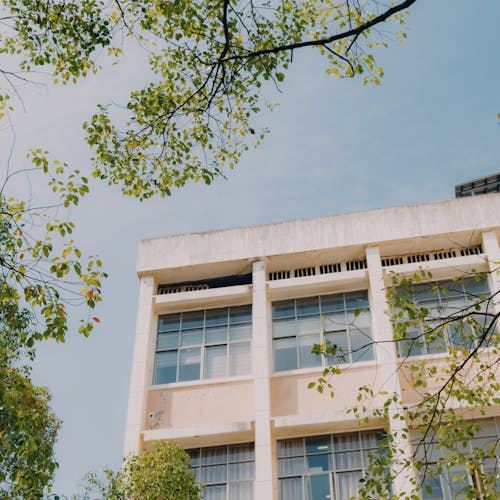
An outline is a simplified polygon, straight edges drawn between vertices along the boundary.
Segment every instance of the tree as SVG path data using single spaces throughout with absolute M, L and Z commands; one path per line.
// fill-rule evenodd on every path
M 85 124 L 87 142 L 94 149 L 93 176 L 121 185 L 123 193 L 143 199 L 158 194 L 162 196 L 192 180 L 210 183 L 214 177 L 223 175 L 226 167 L 233 168 L 249 146 L 260 144 L 266 130 L 257 130 L 254 120 L 261 111 L 271 105 L 269 84 L 279 88 L 293 59 L 294 52 L 309 49 L 318 49 L 328 62 L 327 72 L 336 77 L 352 77 L 363 74 L 364 81 L 379 84 L 384 70 L 375 61 L 375 50 L 386 45 L 392 36 L 401 40 L 406 36 L 402 28 L 406 12 L 417 0 L 399 1 L 390 6 L 381 0 L 359 1 L 307 0 L 275 2 L 267 0 L 245 2 L 226 0 L 218 2 L 178 0 L 174 1 L 115 0 L 111 2 L 100 0 L 2 0 L 3 11 L 0 51 L 5 58 L 12 57 L 14 68 L 2 67 L 0 72 L 8 86 L 0 94 L 0 112 L 6 109 L 11 95 L 19 95 L 18 86 L 33 77 L 27 72 L 47 67 L 56 82 L 68 83 L 98 70 L 94 57 L 96 49 L 106 47 L 110 56 L 119 58 L 124 47 L 122 39 L 135 40 L 143 47 L 151 69 L 151 81 L 142 89 L 132 92 L 126 107 L 128 117 L 105 105 Z
M 360 498 L 389 497 L 394 476 L 406 476 L 409 487 L 404 493 L 391 497 L 408 500 L 419 499 L 421 492 L 428 498 L 443 498 L 443 484 L 455 498 L 488 500 L 498 498 L 500 491 L 496 461 L 499 453 L 499 442 L 495 432 L 489 436 L 477 419 L 484 418 L 490 408 L 500 404 L 500 384 L 497 380 L 498 363 L 500 359 L 498 321 L 500 314 L 496 307 L 498 292 L 491 295 L 486 287 L 486 273 L 475 273 L 444 282 L 435 282 L 430 272 L 422 270 L 410 276 L 392 275 L 392 286 L 386 291 L 394 333 L 394 343 L 399 355 L 397 370 L 394 376 L 406 381 L 410 390 L 405 396 L 368 383 L 357 388 L 359 404 L 349 410 L 364 425 L 374 418 L 383 418 L 391 429 L 379 453 L 371 461 L 359 492 Z M 342 367 L 337 363 L 325 369 L 319 381 L 309 384 L 321 392 L 329 391 L 332 395 L 336 380 L 329 378 L 342 372 Z M 340 351 L 338 346 L 329 344 L 315 347 L 315 352 L 341 360 L 347 354 Z M 409 439 L 414 443 L 410 456 L 403 448 L 401 443 Z M 384 402 L 374 407 L 372 401 L 381 395 Z
M 87 500 L 97 493 L 105 500 L 120 500 L 124 499 L 135 500 L 176 500 L 180 499 L 191 500 L 199 499 L 201 491 L 196 482 L 194 473 L 190 470 L 191 462 L 189 457 L 179 445 L 172 441 L 162 441 L 154 444 L 151 450 L 125 458 L 120 471 L 114 473 L 109 470 L 105 470 L 106 479 L 101 481 L 95 473 L 88 474 L 83 492 L 76 497 L 82 500 Z
M 0 498 L 6 500 L 30 498 L 34 499 L 41 498 L 45 489 L 50 483 L 57 465 L 53 450 L 60 422 L 50 409 L 50 396 L 44 388 L 34 387 L 29 377 L 29 367 L 22 363 L 24 357 L 33 358 L 34 351 L 25 347 L 24 340 L 32 325 L 33 318 L 27 309 L 20 308 L 7 284 L 2 280 L 0 286 L 0 328 L 2 333 L 0 339 Z

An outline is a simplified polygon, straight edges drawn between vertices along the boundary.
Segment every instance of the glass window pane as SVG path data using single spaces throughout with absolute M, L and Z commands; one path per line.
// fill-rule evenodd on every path
M 210 346 L 205 349 L 205 365 L 204 363 L 205 377 L 207 379 L 227 376 L 227 348 L 226 344 L 221 346 Z
M 371 320 L 370 311 L 363 310 L 358 312 L 356 311 L 348 311 L 346 314 L 346 323 L 352 326 L 350 328 L 358 328 L 363 329 L 371 326 Z
M 334 436 L 334 450 L 337 451 L 358 450 L 361 448 L 360 444 L 359 433 L 350 433 L 348 434 L 343 434 Z
M 330 454 L 318 454 L 316 455 L 307 455 L 307 468 L 308 472 L 316 472 L 327 471 L 331 470 L 330 461 Z
M 298 337 L 299 347 L 299 366 L 302 368 L 320 366 L 322 365 L 321 355 L 311 353 L 314 344 L 320 344 L 320 338 L 319 333 L 315 335 L 311 335 L 303 336 Z
M 180 351 L 179 368 L 179 375 L 178 380 L 181 381 L 198 380 L 200 377 L 200 348 L 188 348 Z
M 182 329 L 203 328 L 204 318 L 204 311 L 195 311 L 193 312 L 186 312 L 182 314 L 182 324 L 181 322 Z
M 245 342 L 243 343 L 229 344 L 229 375 L 232 376 L 241 375 L 245 375 L 251 373 L 251 354 L 250 343 Z
M 200 464 L 200 453 L 199 449 L 192 449 L 190 450 L 186 450 L 186 452 L 189 456 L 193 466 L 194 466 L 193 469 Z
M 174 348 L 175 350 L 178 346 L 179 338 L 179 332 L 173 333 L 159 333 L 157 337 L 157 345 L 156 347 L 157 351 L 165 350 Z
M 226 500 L 226 484 L 223 485 L 219 485 L 205 486 L 202 493 L 203 495 L 203 500 Z
M 423 500 L 440 500 L 444 498 L 441 486 L 440 476 L 434 476 L 432 477 L 426 477 L 422 483 L 421 492 L 422 490 L 422 496 Z
M 253 482 L 242 482 L 240 483 L 231 483 L 228 485 L 229 489 L 229 499 L 240 500 L 253 500 Z
M 222 464 L 227 462 L 227 450 L 226 446 L 217 446 L 219 447 L 202 448 L 202 459 L 201 463 L 204 465 Z
M 330 343 L 330 348 L 335 349 L 332 353 L 327 355 L 327 359 L 326 361 L 328 365 L 348 363 L 350 361 L 348 340 L 346 331 L 341 331 L 333 333 L 329 333 L 325 335 L 325 339 Z
M 229 446 L 229 453 L 228 462 L 234 462 L 253 461 L 255 457 L 254 448 L 253 442 L 249 444 L 241 444 L 233 445 Z
M 154 380 L 153 384 L 161 384 L 174 382 L 176 381 L 177 361 L 177 350 L 173 351 L 168 351 L 156 353 L 155 360 Z
M 243 462 L 241 463 L 235 463 L 229 464 L 229 476 L 228 480 L 233 481 L 252 480 L 254 477 L 254 462 Z
M 484 278 L 478 281 L 474 277 L 468 278 L 462 280 L 466 295 L 472 295 L 473 297 L 480 296 L 489 295 L 489 290 L 488 283 L 487 279 Z
M 319 314 L 319 297 L 307 297 L 309 298 L 296 299 L 296 306 L 297 316 L 307 315 L 312 314 Z
M 203 343 L 203 329 L 195 329 L 193 330 L 185 330 L 181 332 L 181 346 L 199 345 Z
M 221 464 L 217 465 L 203 466 L 201 469 L 201 482 L 205 484 L 216 483 L 223 483 L 227 481 L 227 464 Z
M 159 332 L 174 331 L 179 330 L 180 326 L 180 313 L 176 314 L 161 315 L 159 316 L 158 331 Z
M 332 312 L 322 317 L 322 330 L 326 331 L 330 331 L 341 330 L 345 329 L 347 323 L 345 314 L 344 310 L 339 312 Z
M 227 342 L 227 325 L 223 325 L 219 326 L 215 326 L 211 327 L 205 329 L 205 344 L 213 344 L 217 343 L 218 344 Z
M 304 466 L 304 456 L 299 456 L 301 457 L 282 458 L 278 460 L 278 473 L 280 477 L 301 474 L 305 473 Z
M 327 312 L 338 311 L 343 311 L 345 306 L 343 294 L 336 294 L 334 295 L 326 295 L 320 297 L 321 305 L 321 311 L 323 314 Z
M 368 295 L 366 290 L 361 290 L 361 291 L 346 293 L 345 296 L 346 305 L 346 309 L 359 309 L 368 308 L 369 305 L 368 300 Z
M 328 473 L 323 475 L 316 475 L 308 478 L 307 485 L 307 500 L 329 500 L 332 498 L 330 490 L 330 482 Z
M 297 325 L 299 333 L 306 332 L 320 332 L 322 328 L 321 325 L 321 319 L 319 315 L 313 315 L 311 316 L 305 316 L 297 318 Z
M 339 495 L 338 498 L 343 500 L 358 496 L 358 491 L 359 481 L 362 477 L 361 471 L 357 471 L 353 472 L 336 474 L 336 478 Z
M 279 371 L 292 370 L 298 368 L 298 363 L 296 341 L 296 337 L 286 338 L 274 340 L 274 365 L 275 371 Z
M 229 341 L 238 340 L 247 340 L 251 339 L 252 333 L 252 325 L 243 323 L 236 325 L 230 325 L 229 330 Z
M 361 452 L 359 451 L 347 451 L 343 452 L 335 453 L 335 464 L 336 470 L 344 470 L 359 469 L 362 467 Z
M 229 310 L 229 320 L 231 324 L 238 323 L 242 323 L 244 322 L 251 323 L 252 319 L 252 305 L 243 305 L 245 306 L 231 307 Z
M 273 332 L 273 338 L 285 337 L 294 335 L 298 333 L 298 325 L 295 316 L 291 318 L 285 318 L 273 320 L 273 326 L 272 324 Z
M 364 331 L 350 330 L 350 335 L 352 358 L 352 362 L 357 362 L 373 360 L 374 356 L 372 340 L 368 333 Z
M 206 311 L 206 317 L 205 322 L 206 326 L 222 325 L 226 325 L 228 322 L 228 308 L 219 308 Z
M 292 477 L 294 478 L 280 479 L 279 482 L 279 488 L 280 500 L 304 500 L 302 482 L 302 477 Z
M 304 455 L 304 444 L 302 438 L 296 439 L 289 439 L 278 441 L 277 446 L 277 453 L 278 457 L 287 457 L 300 455 Z
M 272 319 L 276 318 L 295 317 L 295 300 L 287 300 L 285 301 L 281 301 L 273 302 L 272 307 Z
M 306 454 L 319 453 L 325 453 L 331 451 L 331 439 L 329 435 L 321 436 L 306 438 Z

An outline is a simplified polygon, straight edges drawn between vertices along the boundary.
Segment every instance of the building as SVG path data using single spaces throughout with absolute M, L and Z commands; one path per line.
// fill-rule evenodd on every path
M 457 198 L 471 196 L 500 192 L 500 173 L 496 173 L 488 176 L 472 180 L 455 186 L 455 195 Z
M 411 273 L 421 268 L 431 270 L 437 281 L 471 271 L 493 271 L 500 260 L 500 194 L 489 195 L 288 222 L 150 239 L 140 242 L 137 267 L 140 284 L 139 303 L 124 453 L 141 451 L 154 440 L 173 439 L 189 450 L 198 472 L 202 475 L 207 499 L 262 500 L 321 498 L 349 499 L 363 471 L 363 456 L 376 446 L 379 432 L 387 423 L 373 420 L 363 429 L 346 410 L 356 403 L 356 387 L 367 383 L 398 392 L 405 401 L 416 397 L 410 383 L 396 369 L 398 361 L 384 290 L 390 283 L 390 272 Z M 344 347 L 343 372 L 334 379 L 335 398 L 307 388 L 320 375 L 326 358 L 310 353 L 313 345 L 327 340 Z M 491 291 L 500 290 L 500 275 L 491 272 L 484 286 Z M 395 492 L 406 490 L 408 478 L 400 475 L 392 486 Z M 496 437 L 498 424 L 494 408 L 486 425 Z M 334 464 L 321 450 L 333 448 L 343 467 Z M 321 321 L 334 314 L 336 319 L 327 328 Z M 420 346 L 421 354 L 436 352 L 429 346 Z M 391 431 L 406 423 L 390 420 Z M 411 453 L 411 442 L 402 443 L 403 452 Z M 449 498 L 452 493 L 444 491 L 435 498 Z M 376 398 L 370 403 L 375 406 L 381 402 Z

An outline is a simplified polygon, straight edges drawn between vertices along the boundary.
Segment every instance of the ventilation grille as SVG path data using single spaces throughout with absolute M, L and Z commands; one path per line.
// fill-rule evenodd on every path
M 404 257 L 385 257 L 381 259 L 383 268 L 384 267 L 389 266 L 399 265 L 404 263 L 403 258 Z
M 482 246 L 480 245 L 479 245 L 467 248 L 462 248 L 460 251 L 461 256 L 464 256 L 475 255 L 483 253 Z
M 341 264 L 339 263 L 335 263 L 331 264 L 328 264 L 319 266 L 320 275 L 321 274 L 328 274 L 332 273 L 341 272 Z
M 435 251 L 431 253 L 423 253 L 400 256 L 382 257 L 382 267 L 399 265 L 407 263 L 417 263 L 426 262 L 432 260 L 440 260 L 452 258 L 459 256 L 464 256 L 477 255 L 482 253 L 482 249 L 481 245 L 478 245 L 465 248 L 457 248 Z
M 299 268 L 294 270 L 294 277 L 299 277 L 312 276 L 316 274 L 316 271 L 314 267 L 306 267 L 304 268 Z
M 170 294 L 184 292 L 196 291 L 200 290 L 204 290 L 209 288 L 209 284 L 195 284 L 191 285 L 169 286 L 163 285 L 159 287 L 158 292 L 161 295 L 166 294 Z
M 268 274 L 268 278 L 270 281 L 286 279 L 293 277 L 299 278 L 300 277 L 304 277 L 336 273 L 344 271 L 351 271 L 361 269 L 366 269 L 367 265 L 366 260 L 358 260 L 344 263 L 334 263 L 324 264 L 315 267 L 313 266 L 288 270 L 275 271 Z
M 269 280 L 277 280 L 286 279 L 290 278 L 290 274 L 291 274 L 290 270 L 287 270 L 283 271 L 277 271 L 269 273 Z
M 350 261 L 346 263 L 346 267 L 347 271 L 351 271 L 355 270 L 366 269 L 367 267 L 367 263 L 366 259 L 362 259 L 364 260 L 356 260 Z

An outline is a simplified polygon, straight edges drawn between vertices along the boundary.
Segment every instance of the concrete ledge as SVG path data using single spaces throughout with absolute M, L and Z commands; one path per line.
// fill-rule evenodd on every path
M 253 423 L 249 421 L 243 422 L 236 422 L 210 426 L 182 427 L 142 431 L 143 439 L 145 443 L 158 440 L 173 440 L 177 442 L 185 448 L 203 446 L 213 446 L 221 444 L 229 444 L 233 443 L 254 441 L 254 427 Z

